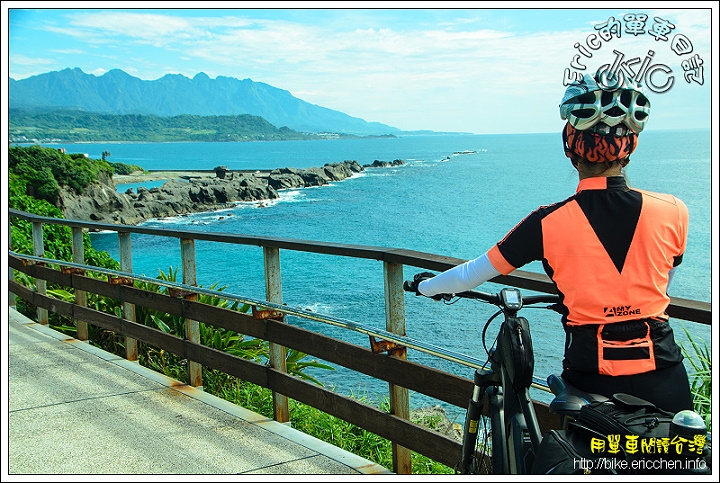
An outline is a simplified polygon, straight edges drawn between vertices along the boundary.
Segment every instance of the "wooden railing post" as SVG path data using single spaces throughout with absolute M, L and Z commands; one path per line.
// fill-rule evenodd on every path
M 195 239 L 181 238 L 181 245 L 182 271 L 183 284 L 193 286 L 197 286 L 196 264 Z M 197 362 L 189 360 L 188 365 L 189 385 L 200 388 L 202 387 L 202 365 Z M 191 319 L 185 319 L 185 338 L 192 342 L 201 343 L 201 339 L 199 326 L 199 322 Z M 186 296 L 187 300 L 198 301 L 198 293 L 193 293 Z
M 41 222 L 33 221 L 32 224 L 32 235 L 34 255 L 38 257 L 44 257 L 44 245 L 43 228 Z M 47 325 L 49 320 L 48 317 L 48 309 L 37 308 L 37 315 L 39 324 Z M 46 295 L 47 281 L 36 279 L 36 292 L 41 295 Z
M 72 250 L 73 262 L 79 264 L 85 264 L 84 256 L 83 233 L 83 229 L 79 227 L 72 227 Z M 87 322 L 76 319 L 75 322 L 77 330 L 77 339 L 85 341 L 89 339 L 89 334 Z M 86 292 L 81 290 L 75 289 L 75 303 L 83 308 L 87 306 Z
M 128 273 L 132 273 L 132 258 L 131 233 L 127 232 L 118 232 L 119 252 L 121 271 Z M 125 336 L 126 352 L 126 359 L 132 361 L 138 361 L 138 343 L 136 339 Z M 136 322 L 135 305 L 127 302 L 123 302 L 123 315 L 126 320 Z
M 404 293 L 403 288 L 403 264 L 384 262 L 384 282 L 386 325 L 386 330 L 397 335 L 406 336 Z M 409 393 L 407 389 L 390 383 L 389 389 L 390 393 L 390 409 L 391 413 L 406 420 L 410 420 L 410 412 Z M 393 471 L 397 474 L 412 474 L 411 450 L 392 442 L 393 458 Z M 407 358 L 406 349 L 394 353 L 391 357 Z
M 13 251 L 12 240 L 12 225 L 10 221 L 12 217 L 8 217 L 8 249 Z M 16 297 L 13 292 L 9 291 L 8 294 L 8 302 L 10 307 L 11 307 L 16 305 Z M 9 280 L 13 281 L 15 280 L 14 275 L 14 270 L 9 267 Z
M 277 304 L 282 304 L 282 277 L 280 263 L 280 253 L 278 248 L 268 247 L 263 247 L 265 273 L 266 293 L 266 297 L 267 301 Z M 273 403 L 274 419 L 279 422 L 285 423 L 290 421 L 288 397 L 279 393 L 273 391 Z M 286 348 L 281 345 L 270 343 L 269 346 L 271 367 L 282 372 L 287 372 L 286 363 Z

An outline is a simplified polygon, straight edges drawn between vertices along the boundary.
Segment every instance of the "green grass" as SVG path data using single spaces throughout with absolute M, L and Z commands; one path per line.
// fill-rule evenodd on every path
M 681 346 L 683 353 L 691 365 L 692 370 L 689 374 L 691 385 L 691 391 L 693 395 L 694 409 L 705 421 L 709 434 L 711 431 L 711 397 L 712 393 L 711 386 L 712 379 L 710 350 L 704 340 L 691 336 L 688 330 L 683 326 L 683 330 L 689 341 L 692 348 L 692 354 L 682 343 Z

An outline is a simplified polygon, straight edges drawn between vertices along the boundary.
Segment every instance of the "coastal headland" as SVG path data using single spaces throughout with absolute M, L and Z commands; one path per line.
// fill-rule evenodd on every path
M 116 185 L 125 184 L 131 184 L 152 181 L 167 181 L 175 179 L 182 179 L 187 180 L 209 178 L 214 178 L 218 175 L 215 170 L 149 170 L 145 172 L 139 171 L 125 175 L 116 174 L 112 176 Z M 252 175 L 263 177 L 267 177 L 271 172 L 270 170 L 233 170 L 234 173 Z
M 346 161 L 303 169 L 287 167 L 269 171 L 255 170 L 231 170 L 221 165 L 211 170 L 186 170 L 139 171 L 126 175 L 116 175 L 101 178 L 98 183 L 91 184 L 81 195 L 64 188 L 61 193 L 63 216 L 69 219 L 117 224 L 135 225 L 151 219 L 158 219 L 228 208 L 237 202 L 260 202 L 279 198 L 279 190 L 320 186 L 345 179 L 370 168 L 382 168 L 406 164 L 402 159 L 390 162 L 377 160 L 370 164 L 361 165 L 356 161 Z M 161 187 L 129 189 L 122 193 L 117 190 L 116 185 L 166 180 Z

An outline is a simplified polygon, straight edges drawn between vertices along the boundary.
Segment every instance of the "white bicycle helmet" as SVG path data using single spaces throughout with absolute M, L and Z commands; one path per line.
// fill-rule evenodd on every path
M 601 129 L 597 133 L 606 134 L 612 131 L 617 136 L 622 136 L 626 134 L 622 127 L 618 129 L 611 129 L 622 124 L 637 135 L 643 130 L 648 119 L 650 110 L 650 104 L 642 85 L 627 77 L 621 70 L 614 75 L 609 75 L 606 68 L 599 69 L 595 75 L 585 74 L 581 80 L 571 83 L 567 88 L 560 105 L 560 114 L 562 119 L 567 121 L 575 128 L 580 131 Z

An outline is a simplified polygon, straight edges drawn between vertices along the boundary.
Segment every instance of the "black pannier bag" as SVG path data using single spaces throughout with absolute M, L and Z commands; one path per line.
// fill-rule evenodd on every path
M 674 414 L 655 407 L 652 403 L 628 394 L 619 393 L 606 401 L 594 402 L 582 407 L 576 421 L 572 422 L 567 430 L 550 430 L 540 444 L 532 473 L 537 474 L 682 474 L 695 473 L 703 474 L 709 469 L 699 460 L 703 458 L 703 448 L 692 447 L 694 442 L 687 439 L 675 441 L 671 436 L 671 425 Z
M 622 393 L 616 393 L 611 400 L 592 403 L 582 407 L 577 419 L 577 424 L 597 431 L 605 435 L 638 435 L 638 439 L 665 438 L 670 435 L 670 427 L 674 414 L 657 408 L 654 404 L 634 396 Z
M 534 463 L 531 474 L 548 474 L 567 475 L 586 474 L 605 475 L 618 473 L 610 464 L 606 464 L 591 452 L 590 438 L 586 432 L 569 429 L 565 430 L 549 430 L 543 438 L 534 459 Z

